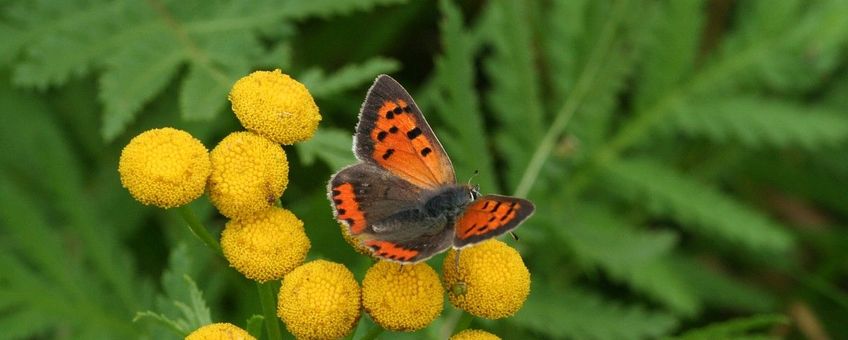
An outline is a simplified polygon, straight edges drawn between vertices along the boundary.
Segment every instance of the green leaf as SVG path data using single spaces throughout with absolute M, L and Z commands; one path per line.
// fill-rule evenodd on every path
M 650 231 L 637 229 L 614 217 L 617 213 L 593 206 L 586 205 L 575 208 L 570 217 L 573 221 L 567 228 L 556 228 L 560 236 L 574 252 L 579 261 L 590 267 L 600 267 L 611 275 L 615 280 L 629 284 L 635 289 L 646 294 L 681 314 L 693 315 L 699 308 L 700 303 L 685 279 L 672 268 L 665 258 L 673 256 L 672 250 L 677 240 L 676 234 L 668 231 Z
M 810 150 L 815 150 L 823 147 L 836 145 L 848 139 L 848 118 L 839 112 L 818 107 L 811 107 L 784 100 L 745 96 L 739 96 L 696 103 L 682 107 L 674 112 L 666 122 L 664 128 L 671 131 L 680 131 L 691 136 L 708 138 L 713 141 L 721 143 L 736 143 L 749 147 L 789 147 L 796 146 Z
M 691 330 L 675 338 L 683 340 L 732 339 L 755 336 L 752 332 L 760 330 L 759 335 L 765 338 L 770 338 L 768 329 L 777 325 L 784 324 L 788 324 L 788 319 L 786 316 L 777 314 L 765 314 L 731 320 L 712 324 L 702 328 Z
M 690 178 L 669 167 L 648 159 L 625 160 L 621 159 L 608 166 L 606 174 L 611 181 L 610 187 L 627 198 L 638 201 L 654 214 L 671 217 L 681 222 L 682 226 L 695 232 L 724 239 L 755 250 L 784 253 L 792 248 L 793 239 L 786 229 L 754 209 L 719 190 Z
M 701 41 L 694 37 L 700 37 L 703 24 L 705 2 L 701 0 L 672 0 L 661 2 L 658 15 L 648 42 L 640 71 L 637 77 L 638 84 L 636 98 L 636 106 L 641 108 L 655 102 L 664 93 L 671 89 L 689 76 L 694 67 L 696 55 Z
M 212 322 L 210 311 L 203 298 L 200 290 L 188 274 L 194 264 L 188 252 L 188 248 L 185 244 L 181 243 L 172 250 L 169 260 L 169 267 L 163 274 L 161 279 L 163 288 L 165 294 L 157 297 L 157 312 L 149 311 L 138 314 L 144 317 L 149 317 L 166 324 L 184 335 Z
M 262 315 L 258 315 L 254 314 L 246 321 L 246 331 L 251 335 L 257 339 L 261 338 L 263 328 L 264 318 Z
M 667 334 L 677 327 L 677 320 L 669 314 L 650 311 L 638 305 L 625 305 L 607 300 L 594 293 L 573 288 L 557 290 L 534 281 L 532 292 L 522 309 L 517 312 L 512 321 L 519 326 L 544 334 L 544 338 L 610 339 L 633 339 L 656 338 Z
M 334 172 L 355 162 L 355 158 L 352 155 L 351 149 L 352 145 L 352 137 L 350 133 L 343 130 L 332 128 L 319 128 L 311 139 L 295 145 L 297 149 L 300 160 L 303 164 L 308 166 L 313 164 L 316 159 L 320 159 L 326 163 Z
M 495 180 L 496 174 L 492 165 L 491 153 L 485 133 L 488 129 L 484 123 L 475 86 L 474 65 L 475 50 L 471 41 L 471 36 L 464 31 L 462 14 L 452 2 L 444 0 L 438 2 L 443 16 L 440 26 L 444 54 L 436 58 L 435 89 L 438 93 L 432 97 L 435 105 L 435 112 L 448 129 L 439 131 L 439 137 L 445 142 L 445 147 L 455 158 L 468 159 L 473 158 L 474 162 L 458 162 L 454 164 L 457 176 L 471 176 L 476 169 L 481 175 L 473 179 L 485 190 L 496 191 Z
M 545 117 L 541 100 L 538 76 L 534 66 L 535 52 L 531 27 L 525 23 L 534 19 L 531 7 L 536 3 L 517 0 L 490 2 L 492 19 L 488 39 L 493 48 L 493 55 L 485 60 L 485 71 L 491 82 L 491 89 L 487 96 L 487 100 L 501 128 L 494 138 L 502 154 L 510 156 L 504 158 L 508 167 L 506 182 L 510 190 L 517 185 L 522 172 L 528 165 L 532 153 L 527 152 L 527 146 L 536 146 L 544 133 Z
M 176 42 L 169 39 L 164 39 L 154 35 L 145 40 L 136 41 L 109 60 L 107 70 L 100 78 L 101 91 L 99 96 L 104 105 L 104 118 L 102 134 L 107 141 L 117 137 L 135 117 L 142 106 L 167 86 L 185 57 L 184 52 L 176 47 Z
M 400 64 L 394 60 L 380 57 L 376 57 L 360 64 L 350 64 L 340 69 L 329 76 L 324 75 L 324 72 L 318 69 L 314 69 L 305 73 L 300 77 L 300 81 L 307 87 L 312 95 L 317 98 L 327 98 L 347 90 L 355 88 L 363 84 L 373 82 L 377 75 L 381 74 L 394 72 L 400 68 Z
M 192 331 L 188 329 L 187 325 L 179 321 L 176 321 L 169 318 L 162 314 L 158 314 L 154 312 L 150 311 L 146 311 L 142 312 L 138 312 L 134 318 L 133 317 L 133 322 L 145 321 L 149 321 L 154 322 L 160 325 L 164 326 L 172 331 L 177 335 L 181 337 L 185 337 Z

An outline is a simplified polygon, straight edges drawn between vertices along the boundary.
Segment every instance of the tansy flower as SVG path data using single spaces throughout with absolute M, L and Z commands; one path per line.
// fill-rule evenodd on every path
M 273 71 L 257 71 L 237 81 L 228 95 L 232 105 L 232 109 L 243 126 L 276 142 L 288 145 L 311 138 L 314 133 L 321 118 L 318 108 L 306 87 L 278 69 Z
M 461 251 L 458 269 L 455 263 L 457 254 L 455 250 L 450 250 L 444 260 L 443 267 L 445 283 L 450 301 L 456 306 L 476 316 L 488 319 L 497 319 L 510 316 L 520 309 L 529 293 L 530 285 L 530 274 L 517 251 L 500 241 L 493 239 L 471 247 L 466 248 Z
M 396 331 L 414 331 L 424 328 L 439 316 L 443 308 L 444 298 L 444 291 L 439 278 L 435 271 L 425 263 L 406 265 L 385 261 L 379 261 L 367 271 L 362 284 L 362 292 L 363 306 L 367 312 L 377 324 L 386 329 Z
M 224 254 L 231 266 L 250 279 L 262 282 L 279 279 L 303 262 L 310 247 L 310 242 L 304 231 L 303 224 L 294 214 L 283 208 L 273 207 L 266 212 L 248 219 L 229 221 L 221 235 L 221 246 Z
M 235 219 L 248 218 L 270 208 L 273 204 L 282 194 L 288 183 L 288 164 L 286 156 L 281 146 L 265 138 L 250 132 L 235 132 L 224 138 L 212 151 L 210 155 L 212 170 L 208 183 L 209 194 L 212 202 L 223 215 Z
M 185 337 L 186 340 L 257 340 L 244 330 L 229 323 L 216 323 L 203 326 Z
M 193 137 L 187 132 L 171 128 L 160 128 L 146 131 L 133 138 L 121 153 L 118 169 L 122 184 L 136 200 L 147 205 L 154 205 L 164 208 L 170 208 L 187 204 L 203 194 L 206 181 L 210 173 L 210 161 L 208 152 L 201 142 Z
M 501 338 L 491 333 L 485 331 L 472 329 L 466 329 L 452 336 L 449 340 L 500 340 Z
M 322 260 L 317 260 L 305 264 L 293 270 L 284 277 L 278 298 L 278 306 L 277 313 L 286 325 L 289 331 L 299 339 L 334 339 L 343 337 L 352 331 L 360 316 L 360 288 L 353 275 L 347 268 L 340 264 Z

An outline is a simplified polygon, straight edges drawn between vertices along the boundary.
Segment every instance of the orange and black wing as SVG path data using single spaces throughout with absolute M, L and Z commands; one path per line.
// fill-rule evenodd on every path
M 457 222 L 455 230 L 454 248 L 460 248 L 492 238 L 503 234 L 516 228 L 534 212 L 535 207 L 530 201 L 514 197 L 494 195 L 486 195 L 471 203 Z
M 433 189 L 448 184 L 455 184 L 455 176 L 451 161 L 410 95 L 400 84 L 387 75 L 380 75 L 370 89 L 363 104 L 356 131 L 354 151 L 358 159 L 364 162 L 374 164 L 419 187 Z

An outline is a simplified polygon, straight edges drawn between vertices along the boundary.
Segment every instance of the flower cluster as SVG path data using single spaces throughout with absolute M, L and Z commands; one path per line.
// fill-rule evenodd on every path
M 132 139 L 122 152 L 119 168 L 122 183 L 138 201 L 166 208 L 178 207 L 193 201 L 206 191 L 219 212 L 230 219 L 221 235 L 221 248 L 230 265 L 250 279 L 261 282 L 280 279 L 304 260 L 310 245 L 301 221 L 289 211 L 276 206 L 288 183 L 288 160 L 280 143 L 288 144 L 310 138 L 314 133 L 320 118 L 317 107 L 305 87 L 279 70 L 268 72 L 255 72 L 237 82 L 229 96 L 236 114 L 249 131 L 234 132 L 224 138 L 209 153 L 201 142 L 186 132 L 170 128 L 156 129 L 145 132 Z M 273 120 L 267 117 L 286 117 L 282 119 Z
M 234 132 L 223 138 L 209 153 L 200 141 L 186 132 L 170 128 L 156 129 L 145 132 L 132 139 L 122 152 L 119 168 L 122 183 L 134 198 L 143 203 L 168 208 L 183 206 L 207 192 L 211 201 L 221 214 L 229 218 L 220 237 L 220 249 L 230 265 L 247 278 L 259 282 L 282 280 L 277 297 L 277 315 L 285 324 L 287 329 L 299 339 L 333 339 L 349 335 L 357 325 L 363 309 L 378 326 L 393 331 L 417 331 L 430 325 L 444 310 L 445 291 L 453 305 L 477 317 L 495 319 L 511 316 L 522 306 L 529 292 L 530 275 L 517 251 L 500 241 L 490 240 L 461 251 L 451 250 L 444 258 L 442 277 L 426 263 L 408 264 L 378 261 L 368 269 L 360 286 L 351 271 L 342 264 L 321 260 L 303 263 L 311 246 L 302 221 L 290 211 L 279 206 L 279 200 L 288 185 L 288 159 L 282 146 L 306 140 L 313 135 L 321 117 L 307 88 L 279 70 L 255 72 L 237 81 L 229 95 L 232 109 L 246 131 Z M 205 326 L 191 333 L 186 339 L 253 339 L 247 332 L 230 324 L 220 323 Z M 479 330 L 467 330 L 454 335 L 451 339 L 499 339 L 495 335 Z M 342 236 L 360 253 L 371 255 L 371 250 L 342 226 Z

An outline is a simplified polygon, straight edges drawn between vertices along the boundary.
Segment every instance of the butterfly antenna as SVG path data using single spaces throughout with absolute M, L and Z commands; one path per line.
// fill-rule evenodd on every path
M 473 174 L 472 175 L 469 179 L 468 181 L 468 185 L 470 185 L 472 180 L 473 180 L 473 178 L 477 176 L 478 174 L 479 176 L 479 170 L 477 170 L 475 169 Z
M 518 235 L 514 232 L 509 232 L 510 236 L 516 241 L 520 240 L 519 239 Z

